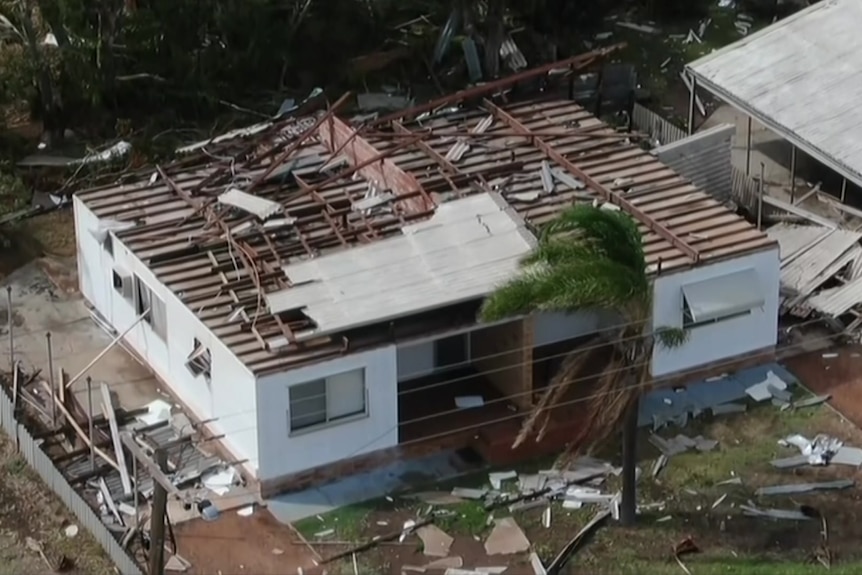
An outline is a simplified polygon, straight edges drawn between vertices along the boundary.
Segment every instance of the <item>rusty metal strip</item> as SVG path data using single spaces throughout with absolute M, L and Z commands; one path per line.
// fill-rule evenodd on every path
M 673 233 L 672 231 L 618 193 L 608 188 L 587 174 L 549 144 L 540 138 L 532 134 L 528 128 L 518 120 L 490 101 L 485 100 L 484 105 L 487 110 L 497 118 L 510 126 L 513 130 L 517 131 L 550 158 L 573 175 L 579 178 L 589 187 L 598 193 L 606 201 L 616 205 L 651 230 L 681 251 L 696 264 L 700 259 L 700 254 L 698 250 Z
M 419 213 L 426 211 L 435 204 L 416 178 L 403 170 L 389 158 L 389 153 L 377 161 L 367 164 L 357 171 L 367 180 L 381 183 L 396 193 L 397 198 L 410 212 Z M 333 154 L 338 150 L 349 158 L 352 165 L 362 164 L 368 159 L 381 154 L 373 144 L 364 138 L 348 124 L 337 118 L 332 117 L 319 127 L 319 140 L 324 142 Z M 421 195 L 421 199 L 403 198 L 402 194 L 412 194 L 417 192 Z
M 307 193 L 320 190 L 331 184 L 343 179 L 347 178 L 360 171 L 364 168 L 391 156 L 396 152 L 409 147 L 422 139 L 423 135 L 418 135 L 413 138 L 407 138 L 400 142 L 395 146 L 366 159 L 356 164 L 352 165 L 347 169 L 331 176 L 322 181 L 309 186 L 305 191 Z
M 603 58 L 625 47 L 626 43 L 619 43 L 614 45 L 521 72 L 517 74 L 478 86 L 459 91 L 411 108 L 389 114 L 370 122 L 367 126 L 378 126 L 382 124 L 388 124 L 394 120 L 409 119 L 429 111 L 464 100 L 477 98 L 489 95 L 523 81 L 539 77 L 546 74 L 555 69 L 570 68 L 574 71 L 582 69 L 592 64 L 596 59 Z
M 428 157 L 432 159 L 445 171 L 451 174 L 459 174 L 463 172 L 450 162 L 442 155 L 437 152 L 430 146 L 420 139 L 416 144 Z M 414 133 L 398 121 L 393 121 L 391 125 L 395 131 L 399 133 L 398 135 L 405 136 L 415 135 Z

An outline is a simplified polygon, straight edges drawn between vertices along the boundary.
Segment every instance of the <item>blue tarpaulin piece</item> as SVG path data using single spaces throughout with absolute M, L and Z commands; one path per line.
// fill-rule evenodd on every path
M 685 422 L 689 416 L 698 414 L 712 407 L 748 398 L 745 391 L 749 387 L 765 380 L 769 370 L 789 385 L 794 385 L 799 381 L 782 366 L 776 363 L 770 363 L 738 371 L 719 379 L 701 380 L 677 388 L 669 387 L 656 389 L 648 393 L 641 399 L 639 413 L 639 426 L 647 426 L 662 427 L 665 423 L 674 421 Z

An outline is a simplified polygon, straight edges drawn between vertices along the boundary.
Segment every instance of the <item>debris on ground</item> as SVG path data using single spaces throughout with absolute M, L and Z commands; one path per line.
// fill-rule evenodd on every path
M 611 515 L 611 510 L 602 510 L 595 515 L 565 546 L 552 561 L 547 567 L 546 571 L 552 573 L 558 573 L 565 565 L 569 560 L 580 548 L 588 537 L 598 529 Z
M 55 463 L 59 472 L 93 507 L 97 515 L 116 536 L 118 543 L 131 552 L 150 542 L 150 506 L 157 487 L 162 487 L 167 493 L 166 514 L 174 525 L 200 517 L 212 521 L 228 510 L 238 509 L 241 515 L 251 515 L 259 498 L 254 488 L 246 486 L 235 466 L 204 449 L 208 439 L 179 408 L 164 400 L 157 400 L 134 410 L 119 407 L 112 391 L 105 382 L 93 382 L 91 400 L 101 403 L 101 409 L 94 413 L 84 406 L 80 394 L 67 391 L 85 372 L 71 377 L 60 369 L 61 383 L 52 383 L 37 370 L 28 375 L 17 364 L 11 377 L 15 400 L 39 429 L 43 449 Z M 159 450 L 166 455 L 166 469 L 162 471 L 154 459 Z M 75 537 L 79 531 L 78 525 L 69 525 L 63 531 L 66 537 Z
M 674 558 L 682 569 L 687 575 L 691 575 L 691 573 L 684 563 L 682 562 L 681 557 L 686 555 L 700 552 L 699 548 L 690 535 L 674 546 L 673 553 Z
M 455 539 L 435 525 L 431 524 L 422 527 L 416 530 L 417 535 L 423 543 L 423 554 L 435 557 L 447 557 L 450 549 Z
M 831 395 L 815 395 L 805 399 L 791 403 L 794 408 L 804 408 L 816 406 L 826 402 L 831 399 Z
M 768 371 L 764 380 L 749 387 L 745 390 L 747 395 L 756 402 L 762 402 L 774 398 L 773 391 L 779 392 L 787 390 L 787 383 L 772 371 Z
M 694 438 L 689 437 L 683 434 L 679 434 L 673 438 L 667 439 L 661 437 L 655 434 L 649 436 L 649 441 L 658 448 L 661 453 L 668 458 L 683 453 L 692 449 L 702 452 L 712 451 L 718 445 L 718 441 L 705 438 L 700 435 Z
M 747 505 L 739 505 L 745 515 L 755 517 L 761 517 L 776 520 L 791 520 L 802 521 L 812 519 L 811 515 L 803 512 L 801 509 L 764 509 L 758 508 L 750 500 Z
M 855 486 L 855 481 L 843 479 L 829 482 L 811 483 L 802 483 L 762 487 L 756 490 L 755 496 L 784 495 L 799 494 L 822 490 L 838 490 L 845 489 Z
M 491 556 L 496 555 L 506 555 L 522 553 L 528 551 L 531 545 L 529 541 L 515 520 L 510 517 L 494 520 L 494 527 L 485 542 L 484 547 L 487 555 Z
M 638 418 L 638 425 L 642 427 L 651 426 L 654 433 L 672 424 L 683 428 L 692 420 L 707 412 L 711 412 L 713 416 L 746 412 L 746 406 L 742 401 L 750 398 L 758 402 L 774 398 L 769 391 L 770 384 L 779 392 L 796 383 L 796 379 L 779 364 L 769 364 L 730 374 L 724 374 L 681 386 L 657 388 L 646 394 L 640 403 Z
M 773 465 L 777 467 L 793 467 L 801 465 L 824 466 L 829 464 L 837 453 L 843 446 L 843 442 L 836 438 L 823 434 L 818 435 L 812 440 L 798 434 L 794 434 L 779 440 L 778 444 L 786 447 L 793 446 L 798 448 L 801 455 L 795 458 L 787 458 L 773 461 Z M 793 462 L 802 462 L 794 466 Z

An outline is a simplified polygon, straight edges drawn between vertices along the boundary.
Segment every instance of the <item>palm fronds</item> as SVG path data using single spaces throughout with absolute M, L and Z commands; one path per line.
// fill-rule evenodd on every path
M 560 368 L 549 383 L 541 398 L 522 425 L 521 429 L 512 446 L 512 450 L 521 445 L 533 432 L 539 419 L 543 417 L 543 423 L 536 437 L 543 436 L 549 420 L 549 407 L 557 404 L 575 380 L 582 369 L 593 355 L 594 348 L 589 345 L 568 355 L 564 359 Z

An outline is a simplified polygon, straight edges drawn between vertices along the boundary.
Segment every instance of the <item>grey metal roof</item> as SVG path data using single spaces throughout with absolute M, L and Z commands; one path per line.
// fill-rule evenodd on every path
M 520 259 L 532 250 L 536 240 L 522 220 L 499 194 L 488 193 L 462 198 L 441 204 L 430 219 L 404 227 L 398 236 L 283 267 L 294 287 L 267 295 L 268 306 L 275 314 L 301 308 L 314 322 L 317 328 L 296 334 L 298 339 L 306 339 L 435 309 L 482 297 L 516 274 Z
M 688 65 L 699 85 L 753 117 L 821 162 L 862 186 L 862 140 L 856 136 L 862 124 L 862 109 L 857 102 L 862 89 L 862 53 L 858 48 L 858 37 L 862 22 L 862 3 L 857 0 L 824 0 L 735 43 L 703 57 Z

